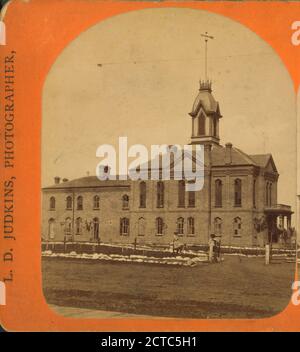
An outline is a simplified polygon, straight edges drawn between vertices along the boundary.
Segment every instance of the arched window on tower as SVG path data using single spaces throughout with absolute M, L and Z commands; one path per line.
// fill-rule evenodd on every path
M 269 186 L 269 206 L 272 206 L 272 183 L 270 183 Z
M 234 184 L 234 206 L 239 207 L 241 207 L 242 203 L 242 181 L 239 179 L 235 179 Z
M 214 117 L 212 121 L 213 123 L 213 136 L 216 137 L 217 137 L 217 119 L 215 118 Z
M 218 178 L 215 182 L 215 207 L 222 207 L 222 181 L 219 179 Z
M 145 208 L 146 206 L 146 184 L 143 180 L 142 183 L 141 181 L 139 185 L 140 195 L 140 208 Z
M 198 118 L 198 136 L 205 135 L 205 118 L 204 114 L 201 113 Z
M 164 183 L 160 181 L 157 184 L 157 208 L 163 208 L 164 206 Z
M 185 182 L 182 180 L 181 179 L 178 183 L 178 207 L 185 207 Z

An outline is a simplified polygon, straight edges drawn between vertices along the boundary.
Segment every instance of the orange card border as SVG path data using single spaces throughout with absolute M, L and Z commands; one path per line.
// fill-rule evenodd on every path
M 7 301 L 5 306 L 0 306 L 0 318 L 4 328 L 10 331 L 293 331 L 300 330 L 300 307 L 290 303 L 283 312 L 273 317 L 264 319 L 220 319 L 208 320 L 174 319 L 163 320 L 153 319 L 87 319 L 69 318 L 58 315 L 48 307 L 42 292 L 40 223 L 41 215 L 41 137 L 42 111 L 41 106 L 43 85 L 48 72 L 54 62 L 64 48 L 83 31 L 97 23 L 119 14 L 150 8 L 172 7 L 204 10 L 226 16 L 245 25 L 267 42 L 277 53 L 286 67 L 293 81 L 296 94 L 300 81 L 300 70 L 298 65 L 300 54 L 300 48 L 291 44 L 291 26 L 293 22 L 300 19 L 300 2 L 190 2 L 186 1 L 172 2 L 130 1 L 117 2 L 113 1 L 71 0 L 67 1 L 55 0 L 34 0 L 28 1 L 14 0 L 9 3 L 4 19 L 6 26 L 7 44 L 0 47 L 1 66 L 4 67 L 4 57 L 15 51 L 15 167 L 11 169 L 2 167 L 1 182 L 16 176 L 14 194 L 15 206 L 14 215 L 15 241 L 0 238 L 1 257 L 3 252 L 12 248 L 14 255 L 13 262 L 0 262 L 0 277 L 6 275 L 9 270 L 13 270 L 14 278 L 13 282 L 7 282 Z M 0 78 L 0 101 L 3 102 L 3 73 Z M 4 127 L 2 115 L 1 122 L 1 131 Z M 0 104 L 0 110 L 3 115 L 3 108 Z

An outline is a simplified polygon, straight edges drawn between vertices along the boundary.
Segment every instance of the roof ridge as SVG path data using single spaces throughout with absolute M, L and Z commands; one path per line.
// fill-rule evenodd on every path
M 238 148 L 234 147 L 232 148 L 236 151 L 249 161 L 253 163 L 254 165 L 258 166 L 256 162 L 252 159 L 250 155 L 247 154 Z

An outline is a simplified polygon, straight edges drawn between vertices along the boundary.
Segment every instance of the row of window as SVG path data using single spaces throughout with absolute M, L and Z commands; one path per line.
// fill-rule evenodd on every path
M 233 220 L 233 234 L 238 237 L 241 236 L 242 227 L 242 223 L 241 218 L 237 217 L 236 216 Z M 217 216 L 214 220 L 214 234 L 217 236 L 222 236 L 223 231 L 222 224 L 222 219 L 218 217 Z
M 87 229 L 92 231 L 93 239 L 99 239 L 99 220 L 96 216 L 91 222 L 84 222 Z M 167 226 L 162 217 L 157 217 L 155 220 L 155 227 L 157 235 L 164 235 L 166 231 Z M 130 227 L 130 219 L 125 217 L 120 219 L 120 235 L 125 236 L 129 235 Z M 237 217 L 233 219 L 233 230 L 234 236 L 241 236 L 242 224 L 241 218 Z M 223 232 L 222 225 L 222 219 L 217 216 L 214 220 L 214 234 L 217 236 L 221 236 Z M 179 235 L 184 235 L 185 223 L 185 219 L 182 217 L 178 217 L 176 224 L 176 233 Z M 193 217 L 187 217 L 187 235 L 195 235 L 195 221 Z M 141 217 L 138 221 L 138 236 L 145 236 L 146 232 L 146 222 L 145 218 Z M 83 221 L 81 217 L 76 218 L 74 223 L 75 227 L 75 235 L 81 235 L 83 230 Z M 68 217 L 65 219 L 64 226 L 64 231 L 66 235 L 72 234 L 72 219 Z M 52 217 L 49 221 L 49 236 L 50 238 L 54 237 L 55 228 L 54 230 L 55 221 Z
M 129 196 L 127 195 L 123 195 L 122 198 L 122 208 L 124 209 L 128 209 L 129 207 Z M 79 210 L 83 210 L 83 197 L 79 195 L 76 199 L 76 209 Z M 100 197 L 96 194 L 93 198 L 93 209 L 99 209 L 100 207 Z M 68 210 L 72 210 L 73 208 L 73 199 L 71 196 L 67 196 L 66 199 L 66 209 Z M 51 196 L 49 202 L 49 206 L 50 210 L 55 210 L 56 208 L 56 201 L 55 197 Z
M 234 184 L 234 207 L 242 207 L 242 179 L 235 179 Z M 215 207 L 223 207 L 223 182 L 218 178 L 215 182 Z M 157 198 L 156 204 L 157 208 L 164 208 L 165 192 L 165 187 L 163 182 L 159 181 L 157 183 L 156 200 Z M 139 185 L 139 208 L 146 208 L 147 202 L 147 195 L 146 182 L 142 181 Z M 185 181 L 178 181 L 178 207 L 185 207 L 186 198 Z M 272 183 L 267 182 L 266 187 L 266 205 L 271 205 L 271 201 Z M 195 191 L 188 191 L 188 207 L 195 207 Z M 129 195 L 123 195 L 122 200 L 122 209 L 129 209 Z M 83 210 L 83 197 L 79 195 L 76 199 L 76 206 L 77 210 Z M 100 205 L 100 199 L 98 195 L 93 196 L 93 209 L 99 209 Z M 66 209 L 71 210 L 73 207 L 73 198 L 69 195 L 66 199 Z M 55 210 L 56 202 L 55 197 L 50 197 L 50 210 Z M 256 187 L 256 180 L 254 180 L 253 187 L 253 206 L 255 207 L 256 199 L 255 201 Z
M 235 179 L 234 184 L 234 206 L 237 207 L 241 207 L 242 205 L 242 181 L 239 179 Z M 215 207 L 222 207 L 223 197 L 223 185 L 221 180 L 218 178 L 215 182 Z M 265 198 L 265 204 L 269 206 L 273 205 L 272 204 L 272 183 L 267 181 L 266 185 Z M 254 179 L 253 182 L 253 207 L 256 207 L 256 179 Z
M 242 207 L 242 183 L 241 179 L 235 179 L 234 184 L 234 207 Z M 223 185 L 221 180 L 217 179 L 215 182 L 215 207 L 222 207 L 223 201 Z M 185 203 L 186 199 L 185 194 L 186 194 L 185 185 L 185 181 L 178 181 L 178 207 L 185 207 Z M 157 207 L 160 208 L 164 207 L 164 185 L 161 181 L 157 183 Z M 140 208 L 146 208 L 146 200 L 147 196 L 146 189 L 146 184 L 144 181 L 140 183 Z M 188 191 L 188 207 L 195 207 L 195 191 Z
M 234 206 L 237 207 L 241 207 L 242 205 L 242 183 L 241 179 L 235 179 L 234 184 Z M 221 180 L 218 178 L 215 182 L 215 207 L 222 207 L 223 205 L 223 184 Z
M 157 208 L 163 208 L 164 206 L 164 194 L 165 190 L 164 183 L 160 181 L 158 182 L 157 183 L 157 189 L 156 193 L 157 195 L 156 200 L 157 198 L 157 205 L 156 203 Z M 147 197 L 146 182 L 142 181 L 139 185 L 139 192 L 140 196 L 139 207 L 142 208 L 146 208 L 147 201 Z M 186 194 L 185 185 L 185 181 L 179 181 L 178 184 L 178 207 L 185 207 L 185 192 Z M 188 194 L 188 206 L 191 207 L 195 207 L 195 192 L 193 191 L 189 191 Z

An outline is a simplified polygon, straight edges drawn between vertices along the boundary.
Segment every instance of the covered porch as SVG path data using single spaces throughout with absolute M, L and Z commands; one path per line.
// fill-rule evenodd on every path
M 264 211 L 266 219 L 267 229 L 267 243 L 277 246 L 287 246 L 292 244 L 292 238 L 294 234 L 294 230 L 291 226 L 291 219 L 293 212 L 291 209 L 291 206 L 283 204 L 278 204 L 268 207 L 266 207 Z

